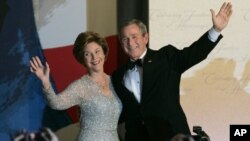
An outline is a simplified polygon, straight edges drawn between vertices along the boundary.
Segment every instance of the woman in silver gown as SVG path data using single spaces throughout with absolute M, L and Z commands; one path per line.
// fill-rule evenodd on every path
M 78 138 L 78 141 L 119 141 L 117 131 L 117 127 L 119 116 L 121 112 L 122 107 L 121 102 L 118 98 L 115 92 L 112 84 L 110 80 L 110 76 L 105 73 L 103 66 L 108 54 L 108 46 L 106 41 L 99 34 L 92 32 L 84 32 L 79 34 L 75 41 L 73 51 L 74 56 L 79 63 L 80 63 L 87 69 L 88 73 L 80 78 L 71 83 L 65 90 L 58 94 L 55 93 L 51 86 L 49 79 L 50 70 L 49 66 L 47 62 L 43 65 L 40 60 L 37 56 L 33 57 L 30 61 L 31 68 L 31 72 L 35 74 L 41 81 L 43 85 L 43 89 L 46 100 L 47 99 L 48 103 L 53 109 L 62 110 L 69 108 L 76 105 L 79 105 L 81 111 L 80 120 L 80 124 L 81 126 Z

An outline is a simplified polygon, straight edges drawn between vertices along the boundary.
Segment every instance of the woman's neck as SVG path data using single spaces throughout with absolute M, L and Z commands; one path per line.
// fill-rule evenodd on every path
M 109 92 L 105 92 L 105 96 L 107 94 L 108 96 L 110 92 L 109 91 L 109 81 L 106 73 L 104 72 L 100 73 L 89 73 L 88 75 L 92 81 L 96 83 L 102 90 L 107 91 Z
M 107 74 L 104 72 L 89 72 L 88 75 L 94 80 L 102 80 L 106 78 Z

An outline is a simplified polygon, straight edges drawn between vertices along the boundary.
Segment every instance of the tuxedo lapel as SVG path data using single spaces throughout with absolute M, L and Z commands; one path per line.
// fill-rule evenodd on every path
M 141 102 L 142 104 L 146 102 L 149 98 L 150 99 L 152 93 L 148 93 L 150 90 L 150 83 L 151 85 L 150 81 L 155 78 L 152 78 L 155 76 L 152 73 L 153 63 L 154 65 L 155 61 L 153 57 L 154 51 L 150 49 L 148 49 L 147 54 L 145 56 L 143 63 L 143 82 L 141 97 Z

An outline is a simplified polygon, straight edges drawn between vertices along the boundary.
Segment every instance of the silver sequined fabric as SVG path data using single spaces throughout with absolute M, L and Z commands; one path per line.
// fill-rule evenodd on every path
M 84 75 L 79 79 L 70 84 L 64 91 L 56 95 L 53 89 L 44 90 L 45 96 L 51 108 L 59 110 L 63 110 L 79 104 L 81 110 L 81 114 L 80 119 L 81 127 L 78 138 L 78 141 L 119 141 L 117 131 L 117 127 L 119 116 L 121 112 L 122 106 L 121 102 L 117 96 L 115 92 L 112 84 L 109 77 L 111 93 L 109 96 L 105 96 L 101 88 L 86 75 Z

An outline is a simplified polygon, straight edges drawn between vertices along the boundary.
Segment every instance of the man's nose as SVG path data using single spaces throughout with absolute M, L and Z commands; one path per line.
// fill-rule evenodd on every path
M 128 39 L 128 45 L 130 46 L 134 44 L 134 40 L 132 39 Z

